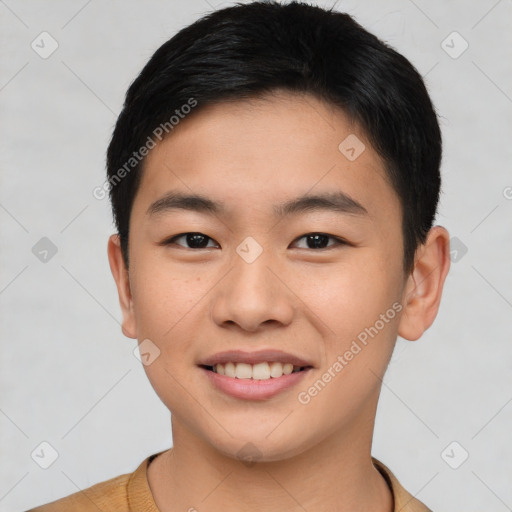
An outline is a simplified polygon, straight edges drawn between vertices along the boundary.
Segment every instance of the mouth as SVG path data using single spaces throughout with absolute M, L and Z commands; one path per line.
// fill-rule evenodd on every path
M 255 354 L 245 354 L 245 361 L 249 360 L 253 363 L 239 362 L 232 361 L 233 353 L 222 355 L 223 362 L 219 362 L 219 357 L 213 360 L 207 361 L 197 365 L 208 379 L 211 385 L 218 391 L 237 399 L 255 401 L 268 400 L 298 385 L 314 367 L 306 364 L 297 358 L 293 358 L 295 363 L 300 363 L 301 365 L 295 365 L 289 361 L 288 362 L 257 360 Z M 281 353 L 281 361 L 284 358 Z
M 198 366 L 204 369 L 214 373 L 228 377 L 239 379 L 254 380 L 267 380 L 279 378 L 288 374 L 303 372 L 313 368 L 314 367 L 309 365 L 303 366 L 297 366 L 290 363 L 283 363 L 276 361 L 262 362 L 254 364 L 235 362 L 231 361 L 223 364 L 221 362 L 214 365 L 207 365 L 203 364 Z

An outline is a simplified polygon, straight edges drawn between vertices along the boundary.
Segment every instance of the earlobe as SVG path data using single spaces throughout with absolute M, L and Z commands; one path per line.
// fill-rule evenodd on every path
M 123 334 L 129 338 L 136 339 L 136 325 L 133 307 L 133 300 L 130 287 L 129 276 L 122 253 L 120 242 L 120 238 L 118 234 L 114 234 L 109 237 L 108 244 L 108 257 L 111 271 L 115 281 L 118 293 L 120 305 L 123 314 L 122 329 Z
M 449 235 L 446 229 L 441 226 L 435 226 L 430 230 L 425 243 L 417 249 L 414 269 L 407 281 L 402 298 L 403 310 L 398 329 L 398 334 L 407 340 L 415 341 L 431 326 L 438 312 L 445 280 L 450 267 Z

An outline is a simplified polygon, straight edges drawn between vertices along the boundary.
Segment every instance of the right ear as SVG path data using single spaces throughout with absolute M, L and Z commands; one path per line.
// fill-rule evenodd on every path
M 133 305 L 133 300 L 130 287 L 128 270 L 127 270 L 122 253 L 119 234 L 114 234 L 109 237 L 108 244 L 108 257 L 111 271 L 117 287 L 120 304 L 123 316 L 122 327 L 122 331 L 124 335 L 130 338 L 136 339 L 136 324 Z

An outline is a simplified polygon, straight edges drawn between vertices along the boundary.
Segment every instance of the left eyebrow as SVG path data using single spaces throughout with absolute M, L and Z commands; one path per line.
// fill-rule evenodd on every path
M 333 211 L 337 213 L 365 216 L 369 214 L 365 207 L 347 194 L 341 191 L 312 195 L 306 194 L 273 206 L 273 211 L 275 216 L 280 218 L 296 214 L 306 213 L 312 211 Z M 183 210 L 194 211 L 209 215 L 227 215 L 225 204 L 202 195 L 194 194 L 186 194 L 176 191 L 171 191 L 151 204 L 146 212 L 149 216 L 172 210 Z
M 369 215 L 365 207 L 347 194 L 341 191 L 311 195 L 304 195 L 274 206 L 274 212 L 276 216 L 283 217 L 298 213 L 305 213 L 311 211 L 319 211 L 323 210 L 332 211 L 339 213 L 355 215 Z

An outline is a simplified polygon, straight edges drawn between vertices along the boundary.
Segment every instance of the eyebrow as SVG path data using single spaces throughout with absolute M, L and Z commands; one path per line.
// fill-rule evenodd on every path
M 332 211 L 338 213 L 363 216 L 368 214 L 366 208 L 347 194 L 341 191 L 323 193 L 321 194 L 306 194 L 273 206 L 273 211 L 275 216 L 280 218 L 292 215 L 315 211 Z M 227 215 L 225 204 L 202 195 L 194 194 L 186 194 L 176 191 L 170 191 L 150 205 L 146 213 L 151 216 L 174 210 L 182 210 L 193 211 L 209 215 Z

